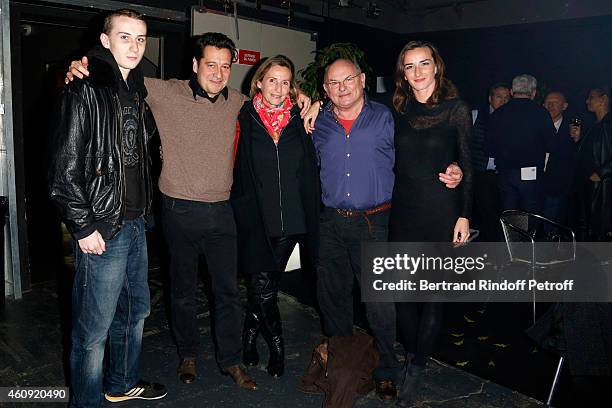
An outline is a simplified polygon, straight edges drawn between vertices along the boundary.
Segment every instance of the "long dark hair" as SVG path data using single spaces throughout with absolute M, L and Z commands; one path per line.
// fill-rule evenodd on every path
M 437 70 L 435 77 L 435 88 L 433 93 L 427 102 L 427 105 L 436 105 L 445 100 L 457 98 L 459 96 L 455 85 L 445 77 L 445 64 L 437 48 L 431 43 L 424 41 L 411 41 L 404 46 L 398 57 L 395 68 L 395 84 L 396 86 L 393 97 L 393 105 L 396 111 L 404 114 L 406 102 L 414 98 L 414 95 L 411 86 L 405 78 L 404 69 L 404 59 L 406 52 L 419 48 L 427 48 L 431 51 L 433 62 Z

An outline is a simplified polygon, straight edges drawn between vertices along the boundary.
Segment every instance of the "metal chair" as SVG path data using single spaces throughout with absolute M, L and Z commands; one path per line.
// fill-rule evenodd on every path
M 535 279 L 536 270 L 576 261 L 576 241 L 574 231 L 570 228 L 536 214 L 515 210 L 507 210 L 502 213 L 500 219 L 509 256 L 509 263 L 527 264 L 531 266 L 532 279 Z M 560 355 L 555 374 L 547 400 L 546 405 L 550 406 L 564 362 L 564 356 Z M 534 325 L 536 320 L 536 302 L 534 289 L 533 294 L 533 319 Z M 549 243 L 554 242 L 558 245 L 552 246 L 555 250 L 551 253 L 551 245 L 537 247 L 539 242 Z M 531 243 L 527 247 L 525 243 Z

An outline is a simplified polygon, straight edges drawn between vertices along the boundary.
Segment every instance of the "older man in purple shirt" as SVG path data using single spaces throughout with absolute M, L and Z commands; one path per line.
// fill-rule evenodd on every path
M 354 61 L 339 59 L 328 66 L 325 72 L 324 89 L 331 100 L 323 109 L 316 122 L 313 139 L 320 161 L 320 176 L 324 208 L 321 214 L 317 293 L 322 316 L 324 333 L 328 336 L 347 336 L 353 334 L 353 276 L 360 281 L 361 269 L 361 243 L 369 241 L 387 241 L 390 204 L 394 182 L 394 121 L 390 110 L 382 104 L 368 100 L 364 93 L 365 75 Z M 396 335 L 395 307 L 393 303 L 366 302 L 366 314 L 375 339 L 375 344 L 380 356 L 379 365 L 374 372 L 377 395 L 384 400 L 393 400 L 396 395 L 395 382 L 399 367 L 393 348 Z M 440 178 L 450 187 L 456 186 L 461 176 L 449 177 L 450 170 Z

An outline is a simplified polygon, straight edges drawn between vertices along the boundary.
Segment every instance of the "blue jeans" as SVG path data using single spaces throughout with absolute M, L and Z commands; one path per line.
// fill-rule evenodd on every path
M 122 393 L 134 386 L 139 379 L 139 364 L 144 320 L 150 313 L 150 297 L 147 279 L 148 263 L 144 219 L 141 217 L 134 220 L 124 221 L 123 226 L 115 237 L 105 241 L 106 249 L 102 255 L 85 254 L 75 244 L 75 276 L 72 293 L 72 346 L 70 358 L 71 372 L 71 407 L 100 407 L 102 402 L 103 382 L 103 359 L 107 337 L 109 344 L 109 366 L 104 379 L 104 391 L 111 393 Z

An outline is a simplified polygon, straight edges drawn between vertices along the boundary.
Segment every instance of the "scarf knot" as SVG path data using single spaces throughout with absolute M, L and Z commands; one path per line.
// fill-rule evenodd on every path
M 293 104 L 288 96 L 285 99 L 280 105 L 274 106 L 269 106 L 264 102 L 262 94 L 259 93 L 253 97 L 253 105 L 269 134 L 277 145 L 281 132 L 288 123 L 291 116 L 290 112 L 293 106 Z

